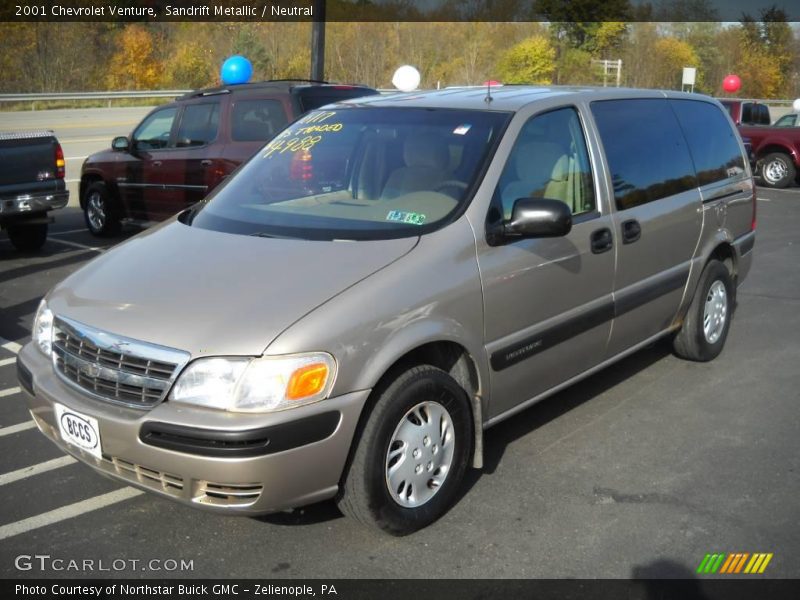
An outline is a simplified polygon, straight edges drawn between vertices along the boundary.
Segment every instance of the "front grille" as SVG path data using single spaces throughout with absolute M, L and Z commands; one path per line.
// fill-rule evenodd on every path
M 150 408 L 162 401 L 180 369 L 188 359 L 188 353 L 126 338 L 95 329 L 63 317 L 56 317 L 54 322 L 53 345 L 53 359 L 55 370 L 66 380 L 97 397 L 113 402 L 140 408 Z

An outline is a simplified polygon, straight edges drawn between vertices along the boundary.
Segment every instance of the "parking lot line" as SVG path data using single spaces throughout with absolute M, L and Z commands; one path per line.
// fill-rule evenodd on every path
M 97 252 L 102 253 L 106 251 L 106 249 L 102 248 L 93 247 L 78 243 L 65 240 L 55 239 L 51 237 L 49 241 L 53 243 L 66 245 L 78 248 Z
M 1 347 L 15 354 L 18 353 L 22 346 L 16 342 L 10 341 L 4 338 L 0 337 L 0 347 Z
M 31 421 L 26 422 L 6 427 L 0 427 L 0 437 L 17 433 L 23 431 L 36 428 L 35 422 Z
M 88 229 L 84 227 L 84 228 L 68 230 L 66 231 L 54 231 L 49 233 L 50 236 L 57 235 L 63 235 L 77 233 L 87 233 Z
M 63 456 L 58 458 L 3 474 L 0 474 L 0 486 L 5 485 L 23 479 L 72 464 L 78 461 L 70 456 Z
M 98 496 L 72 504 L 0 527 L 0 540 L 2 540 L 43 527 L 57 523 L 102 508 L 109 506 L 140 495 L 145 492 L 132 488 L 126 487 Z
M 16 358 L 11 357 L 13 358 L 9 358 L 0 360 L 0 367 L 2 367 L 10 365 L 15 363 L 16 362 Z
M 3 389 L 5 390 L 0 390 L 0 398 L 16 394 L 20 392 L 21 391 L 21 387 L 11 387 L 13 388 Z

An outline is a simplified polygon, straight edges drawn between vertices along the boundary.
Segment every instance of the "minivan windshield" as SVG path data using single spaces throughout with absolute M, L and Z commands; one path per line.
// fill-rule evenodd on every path
M 468 110 L 370 107 L 360 106 L 317 110 L 296 121 L 267 144 L 232 177 L 183 220 L 200 228 L 239 234 L 312 239 L 381 239 L 414 236 L 439 228 L 462 209 L 482 172 L 509 117 L 510 113 Z

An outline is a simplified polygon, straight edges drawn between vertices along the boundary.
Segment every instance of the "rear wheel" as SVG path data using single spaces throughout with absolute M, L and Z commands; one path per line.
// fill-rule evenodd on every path
M 778 152 L 769 154 L 762 159 L 760 167 L 760 172 L 761 178 L 766 186 L 774 188 L 784 188 L 791 184 L 795 179 L 796 175 L 796 170 L 791 157 L 783 153 Z
M 463 477 L 472 448 L 472 421 L 468 396 L 453 378 L 443 371 L 430 365 L 420 365 L 404 371 L 381 391 L 364 427 L 352 458 L 346 470 L 338 504 L 343 513 L 363 523 L 395 535 L 405 535 L 427 526 L 446 512 L 453 502 Z
M 48 223 L 40 223 L 38 224 L 17 224 L 8 226 L 7 231 L 10 240 L 12 244 L 17 250 L 25 252 L 31 252 L 38 251 L 46 242 L 48 230 Z
M 674 339 L 673 346 L 677 355 L 685 359 L 704 362 L 716 358 L 723 349 L 729 329 L 733 311 L 734 290 L 732 277 L 725 265 L 717 260 L 712 260 L 706 266 L 688 312 L 681 329 Z
M 103 182 L 95 182 L 88 186 L 84 195 L 84 216 L 87 227 L 94 236 L 107 236 L 119 233 L 121 228 L 118 207 L 111 197 L 106 186 Z

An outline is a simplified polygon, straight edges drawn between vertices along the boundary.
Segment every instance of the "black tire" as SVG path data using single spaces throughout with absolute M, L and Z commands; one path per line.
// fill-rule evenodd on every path
M 7 231 L 10 240 L 12 244 L 18 251 L 27 252 L 34 252 L 40 250 L 46 241 L 48 232 L 48 223 L 41 223 L 39 224 L 27 224 L 12 225 L 8 226 Z
M 364 524 L 398 536 L 410 534 L 434 522 L 448 510 L 454 501 L 471 455 L 473 442 L 473 429 L 469 397 L 462 387 L 445 372 L 430 365 L 419 365 L 402 372 L 394 379 L 374 391 L 378 396 L 355 442 L 357 445 L 345 470 L 338 503 L 340 510 L 346 515 Z M 431 467 L 439 452 L 445 456 L 446 440 L 438 451 L 435 438 L 419 449 L 426 454 L 417 459 L 410 448 L 396 464 L 406 460 L 419 461 L 423 466 L 422 474 L 410 476 L 415 485 L 429 477 L 428 484 L 419 488 L 422 494 L 433 494 L 428 500 L 416 507 L 402 506 L 389 489 L 387 470 L 392 462 L 387 456 L 392 439 L 398 428 L 407 421 L 413 422 L 410 411 L 423 402 L 433 402 L 446 409 L 453 426 L 452 459 L 440 486 L 429 485 L 440 468 Z M 440 432 L 442 426 L 429 419 Z M 432 475 L 425 475 L 426 466 Z M 424 416 L 432 414 L 423 409 Z
M 681 329 L 673 340 L 673 347 L 676 354 L 684 359 L 702 362 L 710 361 L 717 357 L 723 349 L 728 333 L 733 314 L 735 296 L 733 278 L 724 264 L 717 260 L 711 260 L 705 268 Z M 720 290 L 724 288 L 725 314 L 721 329 L 713 327 L 713 315 L 719 312 L 712 309 L 706 314 L 706 302 L 716 302 L 712 290 Z M 706 316 L 709 318 L 712 336 L 708 335 L 704 326 Z M 721 289 L 716 285 L 721 284 Z
M 761 179 L 765 186 L 780 189 L 785 188 L 791 184 L 795 179 L 797 174 L 795 166 L 792 161 L 791 157 L 785 153 L 775 152 L 767 155 L 759 161 L 760 165 L 759 170 Z
M 121 229 L 119 209 L 118 203 L 112 196 L 103 182 L 96 182 L 89 185 L 84 192 L 83 203 L 83 209 L 85 222 L 90 232 L 97 237 L 105 237 L 114 235 L 119 233 Z

